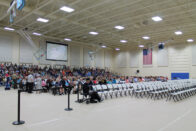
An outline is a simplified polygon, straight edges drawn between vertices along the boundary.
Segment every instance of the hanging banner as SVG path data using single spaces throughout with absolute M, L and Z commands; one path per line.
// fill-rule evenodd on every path
M 22 10 L 24 8 L 25 4 L 25 0 L 17 0 L 17 6 L 16 6 L 18 10 Z

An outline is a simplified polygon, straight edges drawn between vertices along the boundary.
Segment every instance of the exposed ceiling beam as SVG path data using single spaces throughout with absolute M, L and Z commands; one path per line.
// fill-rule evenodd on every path
M 72 16 L 83 12 L 87 10 L 98 6 L 109 2 L 112 0 L 105 0 L 105 1 L 98 4 L 96 4 L 87 8 L 83 9 L 79 10 L 81 11 L 76 11 L 68 15 L 67 18 L 71 17 Z M 57 19 L 59 20 L 53 21 L 43 26 L 41 26 L 38 28 L 33 31 L 41 29 L 45 27 L 49 26 L 58 22 L 62 20 L 61 19 Z M 46 17 L 48 17 L 52 15 L 53 15 L 59 11 L 60 11 L 58 8 L 57 10 L 47 15 Z M 70 6 L 74 5 L 82 1 L 83 0 L 78 0 L 74 2 L 68 5 Z
M 160 9 L 156 11 L 154 11 L 154 10 L 150 12 L 143 14 L 137 15 L 132 17 L 128 17 L 123 19 L 116 20 L 112 22 L 97 26 L 97 28 L 100 28 L 104 26 L 110 25 L 116 23 L 121 23 L 121 21 L 131 20 L 144 18 L 144 16 L 150 16 L 149 19 L 153 16 L 157 14 L 158 13 L 159 14 L 165 14 L 160 12 L 162 12 L 177 8 L 182 8 L 187 6 L 185 5 L 179 5 L 177 6 L 168 8 Z M 114 17 L 120 16 L 118 15 L 116 16 L 112 16 L 109 18 L 102 18 L 105 19 L 112 19 Z M 173 13 L 174 14 L 180 13 L 181 12 L 172 12 L 170 15 Z M 90 22 L 90 23 L 87 24 L 89 25 L 93 23 L 94 22 Z M 185 13 L 184 12 L 184 10 L 182 10 L 181 13 Z M 160 5 L 164 3 L 162 3 L 161 2 L 159 6 L 162 6 Z M 151 6 L 148 6 L 149 9 Z M 192 10 L 196 10 L 194 9 L 189 9 Z M 196 3 L 196 1 L 194 2 L 192 3 Z M 136 9 L 135 11 L 137 11 Z M 127 13 L 126 11 L 125 13 Z M 158 12 L 156 13 L 154 12 Z M 123 15 L 122 13 L 121 15 Z
M 143 17 L 145 15 L 152 15 L 153 14 L 151 11 L 150 13 L 138 15 L 135 17 L 127 18 L 123 19 L 123 21 L 126 20 L 134 20 L 136 17 L 137 19 Z M 96 26 L 96 28 L 97 28 L 107 25 L 111 25 L 113 23 L 109 22 L 111 23 L 108 23 L 104 25 Z M 169 9 L 173 9 L 174 7 L 165 9 L 161 10 L 158 11 L 167 11 Z M 57 34 L 63 33 L 65 31 L 61 30 L 60 32 L 57 32 Z M 166 2 L 167 1 L 162 1 L 164 2 L 159 3 L 160 5 Z M 149 8 L 154 5 L 151 5 L 144 8 Z M 134 11 L 142 10 L 140 8 L 136 10 Z M 176 7 L 180 7 L 183 5 L 179 6 L 175 6 L 176 9 Z M 118 22 L 119 21 L 114 21 L 114 23 Z M 90 23 L 87 23 L 87 25 L 90 25 Z M 108 26 L 108 28 L 110 28 L 112 27 Z M 111 19 L 113 17 L 112 15 Z M 58 27 L 61 28 L 61 27 L 62 26 Z M 50 31 L 49 29 L 48 33 Z M 106 19 L 108 19 L 107 17 Z M 107 31 L 107 28 L 106 29 Z

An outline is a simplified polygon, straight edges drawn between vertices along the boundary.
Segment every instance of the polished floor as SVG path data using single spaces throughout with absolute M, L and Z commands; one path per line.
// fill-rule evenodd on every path
M 139 99 L 128 96 L 129 97 L 125 97 L 110 99 L 106 100 L 101 103 L 97 104 L 79 104 L 74 102 L 76 99 L 76 95 L 71 95 L 71 106 L 74 110 L 70 112 L 64 111 L 64 108 L 66 108 L 67 100 L 67 96 L 54 96 L 50 94 L 38 94 L 34 93 L 32 94 L 22 93 L 21 98 L 21 119 L 26 121 L 25 125 L 15 126 L 11 123 L 16 120 L 17 112 L 17 92 L 13 90 L 9 91 L 5 91 L 0 87 L 0 131 L 196 131 L 196 96 L 194 96 L 185 100 L 175 103 L 171 101 L 167 102 L 163 100 Z

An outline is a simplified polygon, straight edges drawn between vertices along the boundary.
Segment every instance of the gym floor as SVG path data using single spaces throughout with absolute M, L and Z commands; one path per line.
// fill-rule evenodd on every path
M 196 95 L 176 103 L 172 101 L 166 102 L 166 100 L 153 100 L 144 98 L 140 99 L 129 96 L 127 96 L 104 100 L 102 103 L 88 105 L 84 103 L 80 104 L 74 102 L 76 99 L 76 95 L 71 95 L 71 106 L 74 110 L 70 112 L 64 111 L 67 106 L 67 95 L 59 96 L 55 96 L 46 93 L 40 94 L 32 93 L 34 94 L 21 93 L 21 120 L 23 120 L 27 123 L 23 124 L 25 125 L 15 126 L 11 123 L 17 119 L 17 90 L 5 91 L 2 86 L 0 89 L 0 131 L 66 131 L 120 131 L 165 131 L 196 131 L 196 125 L 195 123 L 196 119 Z

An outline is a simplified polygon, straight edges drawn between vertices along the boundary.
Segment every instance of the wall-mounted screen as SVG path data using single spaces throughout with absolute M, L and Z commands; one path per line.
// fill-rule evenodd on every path
M 46 41 L 48 42 L 46 42 L 47 46 L 47 53 L 46 57 L 47 55 L 46 59 L 48 60 L 63 61 L 67 61 L 68 59 L 67 53 L 68 51 L 68 46 L 65 44 L 63 44 L 51 42 Z

